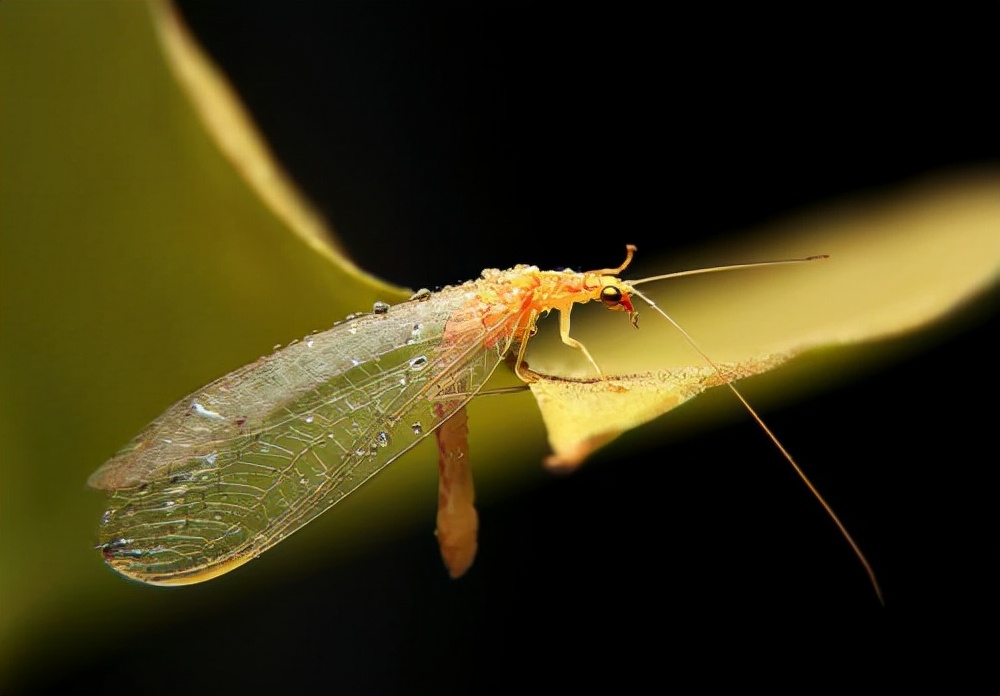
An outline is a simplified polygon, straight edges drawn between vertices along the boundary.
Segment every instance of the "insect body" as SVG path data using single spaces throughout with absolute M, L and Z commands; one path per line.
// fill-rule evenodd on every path
M 317 517 L 458 413 L 477 394 L 512 347 L 519 346 L 515 370 L 522 379 L 531 379 L 523 368 L 524 351 L 540 314 L 558 309 L 563 342 L 582 351 L 600 373 L 586 348 L 569 336 L 571 306 L 598 299 L 611 309 L 627 311 L 636 324 L 628 285 L 616 277 L 633 257 L 632 246 L 624 263 L 617 268 L 582 273 L 545 271 L 529 266 L 484 271 L 481 278 L 431 294 L 423 293 L 406 302 L 346 321 L 224 376 L 171 407 L 87 479 L 90 486 L 110 492 L 110 502 L 102 518 L 99 547 L 110 566 L 125 576 L 152 584 L 186 584 L 210 579 L 252 559 Z
M 89 478 L 89 486 L 110 491 L 110 503 L 102 518 L 99 549 L 116 572 L 152 584 L 185 584 L 207 580 L 249 561 L 326 511 L 432 432 L 437 436 L 439 452 L 438 538 L 446 565 L 453 576 L 464 574 L 475 554 L 477 525 L 467 453 L 465 406 L 482 388 L 504 358 L 517 346 L 515 373 L 526 382 L 535 378 L 524 369 L 524 351 L 542 313 L 559 311 L 561 341 L 583 353 L 599 375 L 604 375 L 585 347 L 569 335 L 571 307 L 599 299 L 610 309 L 627 311 L 634 327 L 638 319 L 630 298 L 639 297 L 677 329 L 720 378 L 723 371 L 670 316 L 634 287 L 642 283 L 690 274 L 812 261 L 818 257 L 699 269 L 627 282 L 617 277 L 631 261 L 635 248 L 629 245 L 625 261 L 618 267 L 583 273 L 544 271 L 532 266 L 485 270 L 479 279 L 433 293 L 422 292 L 393 308 L 379 303 L 373 313 L 350 319 L 223 377 L 172 406 Z M 770 429 L 730 381 L 725 382 L 824 508 L 862 564 L 881 602 L 881 589 L 866 558 L 835 513 Z

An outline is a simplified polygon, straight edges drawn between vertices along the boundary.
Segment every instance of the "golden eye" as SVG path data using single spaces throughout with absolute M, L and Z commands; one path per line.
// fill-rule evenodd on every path
M 617 307 L 622 302 L 623 296 L 621 290 L 614 286 L 606 286 L 601 290 L 600 299 L 607 307 Z

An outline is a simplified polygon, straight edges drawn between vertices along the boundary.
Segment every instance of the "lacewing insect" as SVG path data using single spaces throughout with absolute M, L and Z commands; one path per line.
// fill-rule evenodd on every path
M 634 327 L 639 325 L 631 297 L 639 297 L 672 324 L 716 372 L 719 368 L 669 316 L 635 288 L 638 284 L 691 274 L 810 261 L 818 257 L 698 269 L 627 282 L 619 278 L 636 250 L 628 245 L 626 260 L 618 267 L 585 272 L 545 271 L 524 264 L 507 270 L 486 269 L 479 279 L 435 292 L 421 291 L 405 302 L 393 306 L 377 303 L 372 313 L 354 317 L 234 371 L 177 402 L 90 476 L 88 484 L 111 495 L 101 521 L 98 548 L 114 571 L 138 581 L 162 585 L 192 584 L 212 578 L 251 560 L 329 509 L 433 432 L 439 448 L 439 506 L 437 532 L 443 558 L 452 576 L 459 576 L 471 565 L 476 549 L 477 524 L 468 459 L 465 407 L 508 355 L 515 356 L 514 371 L 526 383 L 535 378 L 525 370 L 525 350 L 540 315 L 557 309 L 562 342 L 582 352 L 599 376 L 605 376 L 584 345 L 569 336 L 572 306 L 598 300 L 610 309 L 627 312 Z M 869 563 L 836 515 L 771 431 L 730 381 L 726 383 L 824 507 L 862 563 L 880 600 L 881 592 Z

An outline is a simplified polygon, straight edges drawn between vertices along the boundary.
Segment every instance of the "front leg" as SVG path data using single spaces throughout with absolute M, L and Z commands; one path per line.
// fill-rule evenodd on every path
M 570 327 L 570 315 L 571 307 L 559 310 L 560 316 L 560 336 L 563 343 L 573 348 L 580 350 L 592 365 L 601 379 L 605 379 L 603 372 L 584 345 L 569 335 Z

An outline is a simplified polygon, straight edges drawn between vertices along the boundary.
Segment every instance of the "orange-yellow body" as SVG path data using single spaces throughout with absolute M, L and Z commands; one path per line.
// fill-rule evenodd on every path
M 637 315 L 630 299 L 630 289 L 627 284 L 616 277 L 631 261 L 636 247 L 629 245 L 627 249 L 627 257 L 619 267 L 581 273 L 569 271 L 541 271 L 537 267 L 521 266 L 505 271 L 492 270 L 484 272 L 476 284 L 476 305 L 469 308 L 481 315 L 481 322 L 489 334 L 484 346 L 491 348 L 501 341 L 512 340 L 520 345 L 516 369 L 518 376 L 528 382 L 530 378 L 521 368 L 528 339 L 534 334 L 538 316 L 556 309 L 560 314 L 560 336 L 564 343 L 583 352 L 599 374 L 601 370 L 584 346 L 569 335 L 572 305 L 600 300 L 610 309 L 627 311 L 633 324 L 637 323 Z
M 98 547 L 109 565 L 125 576 L 148 583 L 170 585 L 205 581 L 246 562 L 290 535 L 347 496 L 430 433 L 438 434 L 441 476 L 439 537 L 451 574 L 462 574 L 475 554 L 475 516 L 463 410 L 514 346 L 519 345 L 515 370 L 524 381 L 533 379 L 523 368 L 525 348 L 541 313 L 559 310 L 561 340 L 585 354 L 599 375 L 601 371 L 583 346 L 568 335 L 571 306 L 599 299 L 611 309 L 628 311 L 635 322 L 629 286 L 615 277 L 629 262 L 635 249 L 629 246 L 626 261 L 617 268 L 582 273 L 546 271 L 530 266 L 484 271 L 479 279 L 433 293 L 423 292 L 394 307 L 379 304 L 371 314 L 355 317 L 230 373 L 176 403 L 95 472 L 87 483 L 111 494 L 103 516 Z

